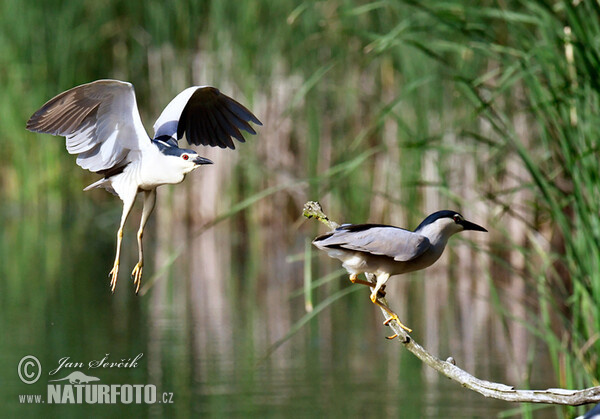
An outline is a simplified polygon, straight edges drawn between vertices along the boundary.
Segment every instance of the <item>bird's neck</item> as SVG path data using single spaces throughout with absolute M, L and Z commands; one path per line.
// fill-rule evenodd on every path
M 142 189 L 151 189 L 164 184 L 177 184 L 183 181 L 187 172 L 182 170 L 175 163 L 175 159 L 164 154 L 160 149 L 160 144 L 153 142 L 155 146 L 146 150 L 141 161 L 140 168 L 140 176 L 143 181 Z
M 436 228 L 432 225 L 430 226 L 428 225 L 419 230 L 418 229 L 418 233 L 428 238 L 430 242 L 432 247 L 442 249 L 444 249 L 450 236 L 444 230 L 440 230 Z

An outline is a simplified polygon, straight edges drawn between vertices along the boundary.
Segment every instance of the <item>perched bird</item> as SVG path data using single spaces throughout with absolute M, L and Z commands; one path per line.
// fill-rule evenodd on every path
M 440 258 L 448 240 L 454 234 L 465 230 L 488 231 L 484 228 L 466 220 L 456 211 L 443 210 L 433 213 L 424 219 L 414 232 L 393 226 L 377 224 L 345 224 L 334 230 L 318 237 L 312 242 L 316 247 L 327 252 L 330 257 L 341 260 L 353 283 L 358 283 L 372 287 L 371 301 L 386 310 L 391 316 L 385 323 L 395 319 L 401 327 L 410 332 L 411 330 L 400 322 L 397 315 L 386 306 L 378 301 L 378 294 L 390 276 L 406 273 L 427 268 Z M 359 280 L 358 275 L 362 273 L 375 275 L 376 282 Z
M 110 289 L 114 293 L 117 281 L 124 224 L 131 210 L 138 192 L 144 192 L 144 203 L 140 226 L 137 235 L 139 258 L 132 272 L 136 295 L 139 290 L 142 276 L 143 258 L 142 238 L 145 225 L 155 206 L 156 188 L 164 184 L 176 184 L 182 182 L 186 174 L 203 165 L 213 163 L 209 159 L 199 156 L 194 150 L 179 148 L 178 142 L 185 134 L 188 144 L 213 146 L 235 149 L 233 139 L 245 142 L 240 130 L 257 134 L 248 122 L 263 125 L 246 107 L 211 86 L 193 86 L 182 91 L 165 108 L 154 125 L 154 138 L 149 137 L 141 121 L 132 84 L 116 80 L 100 80 L 75 87 L 58 95 L 50 100 L 31 116 L 25 127 L 30 131 L 66 137 L 66 149 L 71 154 L 78 154 L 76 162 L 81 167 L 100 174 L 103 178 L 83 189 L 103 188 L 116 195 L 123 201 L 123 211 L 117 235 L 116 257 L 110 275 Z

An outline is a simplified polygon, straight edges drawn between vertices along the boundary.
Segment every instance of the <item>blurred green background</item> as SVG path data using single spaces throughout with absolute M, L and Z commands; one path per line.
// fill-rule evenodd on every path
M 427 272 L 390 280 L 387 300 L 426 348 L 443 359 L 452 355 L 460 366 L 482 378 L 518 386 L 580 388 L 599 384 L 600 318 L 600 187 L 598 153 L 600 130 L 600 7 L 597 2 L 561 1 L 350 1 L 69 1 L 43 0 L 25 5 L 17 0 L 0 1 L 0 146 L 4 163 L 0 167 L 0 399 L 6 415 L 24 417 L 94 415 L 249 417 L 481 417 L 485 416 L 572 417 L 581 409 L 521 406 L 485 399 L 437 375 L 393 342 L 387 342 L 380 312 L 369 302 L 366 288 L 351 286 L 339 264 L 312 250 L 309 242 L 324 227 L 301 219 L 302 204 L 317 199 L 337 222 L 384 222 L 414 228 L 426 214 L 442 208 L 456 209 L 491 232 L 486 235 L 467 234 L 454 238 L 444 257 Z M 101 78 L 123 79 L 134 84 L 143 121 L 148 129 L 171 98 L 189 85 L 212 84 L 250 107 L 265 125 L 236 150 L 198 150 L 216 164 L 192 173 L 181 186 L 159 188 L 158 204 L 144 239 L 148 253 L 141 296 L 135 297 L 127 274 L 136 262 L 135 231 L 141 210 L 136 206 L 126 229 L 120 278 L 115 296 L 109 294 L 107 276 L 112 264 L 121 202 L 102 190 L 81 191 L 99 176 L 81 170 L 64 148 L 64 139 L 26 132 L 25 121 L 48 99 L 73 86 Z M 18 394 L 45 394 L 49 371 L 64 357 L 86 362 L 108 355 L 117 360 L 144 354 L 139 367 L 128 370 L 83 371 L 112 384 L 155 384 L 159 391 L 174 392 L 173 405 L 23 405 Z M 24 355 L 36 355 L 44 368 L 41 381 L 28 387 L 18 379 L 17 365 Z M 284 343 L 265 358 L 273 343 Z

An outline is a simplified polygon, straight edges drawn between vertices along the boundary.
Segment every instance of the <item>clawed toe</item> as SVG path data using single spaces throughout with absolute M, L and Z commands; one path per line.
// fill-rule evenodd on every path
M 143 269 L 142 264 L 138 263 L 134 268 L 132 272 L 132 277 L 135 288 L 135 292 L 137 296 L 138 293 L 141 285 L 141 281 Z
M 383 323 L 384 325 L 388 326 L 391 321 L 396 321 L 401 328 L 410 333 L 413 330 L 406 326 L 401 322 L 396 314 L 391 314 L 391 317 L 387 318 Z M 390 338 L 391 339 L 395 338 L 397 335 Z
M 109 274 L 110 282 L 110 287 L 111 293 L 113 293 L 114 294 L 116 286 L 118 276 L 119 266 L 118 264 L 115 264 Z

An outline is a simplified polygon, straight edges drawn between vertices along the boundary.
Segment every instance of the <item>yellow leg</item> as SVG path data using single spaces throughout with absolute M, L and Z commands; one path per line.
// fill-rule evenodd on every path
M 115 290 L 118 277 L 120 258 L 120 254 L 123 235 L 123 231 L 124 225 L 129 214 L 133 206 L 135 199 L 136 189 L 130 194 L 124 194 L 122 198 L 124 204 L 122 213 L 121 220 L 117 234 L 117 246 L 115 260 L 112 269 L 109 274 L 110 280 L 110 289 L 113 294 Z
M 145 225 L 154 208 L 156 200 L 156 189 L 144 192 L 144 206 L 139 229 L 137 234 L 137 238 L 139 255 L 139 259 L 132 272 L 132 278 L 135 288 L 135 293 L 138 294 L 141 284 L 143 268 L 143 246 L 142 239 Z
M 373 294 L 371 297 L 371 301 L 386 311 L 391 317 L 387 319 L 384 323 L 384 325 L 388 325 L 391 321 L 395 320 L 401 328 L 402 328 L 408 332 L 412 332 L 412 329 L 409 328 L 402 323 L 399 319 L 396 313 L 394 312 L 388 307 L 382 303 L 377 300 L 377 298 L 373 298 Z
M 376 282 L 375 284 L 370 284 L 373 288 L 371 295 L 371 300 L 374 302 L 379 298 L 385 297 L 385 293 L 384 291 L 385 285 L 390 276 L 388 273 L 383 273 L 378 275 L 372 274 L 366 274 L 367 278 L 370 279 L 374 277 Z
M 375 283 L 368 281 L 358 279 L 358 278 L 357 274 L 351 274 L 349 278 L 352 283 L 355 284 L 359 284 L 371 287 L 375 287 L 376 285 Z M 385 292 L 385 285 L 383 285 L 379 288 L 378 292 L 378 296 L 381 297 L 385 297 L 386 293 Z
M 384 325 L 388 325 L 394 319 L 398 324 L 401 327 L 408 332 L 412 332 L 412 330 L 403 324 L 399 319 L 396 313 L 393 312 L 390 308 L 378 301 L 378 292 L 381 287 L 385 285 L 385 284 L 389 278 L 389 274 L 381 274 L 377 276 L 377 284 L 372 292 L 370 297 L 372 302 L 385 310 L 391 317 L 384 322 Z M 392 336 L 388 338 L 393 338 Z
M 120 228 L 117 234 L 117 248 L 115 260 L 112 268 L 109 274 L 110 280 L 110 285 L 111 293 L 115 292 L 116 285 L 118 277 L 119 268 L 120 260 L 120 251 L 123 234 L 122 228 Z
M 360 284 L 365 285 L 371 287 L 375 286 L 375 284 L 368 281 L 358 279 L 358 278 L 357 274 L 351 274 L 349 278 L 352 283 L 356 284 Z

